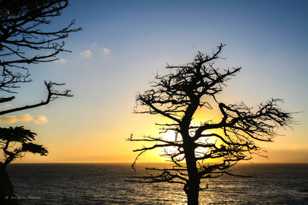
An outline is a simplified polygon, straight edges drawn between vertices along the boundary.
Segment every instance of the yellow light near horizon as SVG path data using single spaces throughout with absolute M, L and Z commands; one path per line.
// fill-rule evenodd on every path
M 164 134 L 162 138 L 165 140 L 172 142 L 175 142 L 181 140 L 181 136 L 177 135 L 178 134 L 174 131 L 170 131 L 172 130 L 168 131 Z M 163 148 L 162 151 L 167 154 L 174 154 L 178 152 L 178 151 L 177 147 L 173 146 L 168 146 L 170 147 Z

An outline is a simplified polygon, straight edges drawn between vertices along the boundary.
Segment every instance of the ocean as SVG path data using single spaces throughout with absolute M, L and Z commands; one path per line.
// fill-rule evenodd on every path
M 161 183 L 159 184 L 152 184 L 134 183 L 127 181 L 128 177 L 144 173 L 143 165 L 140 165 L 136 173 L 131 169 L 129 164 L 14 164 L 9 169 L 9 173 L 14 184 L 16 193 L 22 205 L 102 205 L 131 204 L 149 205 L 154 204 L 185 204 L 186 199 L 181 185 Z M 209 187 L 200 193 L 200 204 L 210 205 L 217 204 L 225 204 L 236 205 L 240 204 L 281 205 L 288 204 L 293 205 L 301 205 L 308 204 L 308 165 L 302 164 L 245 164 L 237 166 L 234 172 L 253 176 L 250 178 L 245 178 L 226 176 L 206 181 Z

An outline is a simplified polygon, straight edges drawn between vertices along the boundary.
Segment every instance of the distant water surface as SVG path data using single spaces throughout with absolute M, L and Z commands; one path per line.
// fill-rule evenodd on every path
M 135 175 L 128 164 L 16 164 L 11 166 L 9 171 L 13 181 L 17 195 L 21 200 L 21 205 L 93 205 L 134 204 L 185 204 L 185 195 L 182 190 L 182 186 L 173 184 L 145 184 L 126 182 L 127 177 Z M 200 200 L 202 204 L 208 205 L 213 204 L 228 204 L 236 205 L 240 204 L 281 205 L 287 204 L 302 205 L 308 204 L 308 164 L 255 164 L 251 165 L 239 165 L 233 172 L 255 176 L 251 178 L 243 178 L 226 176 L 221 178 L 208 180 L 208 189 L 201 192 Z M 140 167 L 136 174 L 143 174 L 145 170 Z

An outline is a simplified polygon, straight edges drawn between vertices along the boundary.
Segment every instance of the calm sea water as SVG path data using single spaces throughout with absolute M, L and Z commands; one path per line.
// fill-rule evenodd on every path
M 18 164 L 11 166 L 9 171 L 15 186 L 15 190 L 23 205 L 87 205 L 140 204 L 185 204 L 185 196 L 181 186 L 170 184 L 143 184 L 127 182 L 127 177 L 135 174 L 128 165 L 86 164 Z M 308 165 L 298 164 L 289 165 L 239 165 L 235 171 L 238 173 L 253 175 L 253 178 L 241 178 L 228 176 L 216 179 L 212 179 L 208 181 L 208 189 L 201 192 L 201 204 L 268 204 L 272 205 L 295 204 L 301 205 L 308 204 Z M 142 174 L 144 169 L 140 169 L 137 173 Z

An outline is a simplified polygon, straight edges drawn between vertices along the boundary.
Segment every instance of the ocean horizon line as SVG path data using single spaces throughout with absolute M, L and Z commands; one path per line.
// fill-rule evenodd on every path
M 11 165 L 29 165 L 52 164 L 107 164 L 105 165 L 112 164 L 118 164 L 127 165 L 131 166 L 133 164 L 130 162 L 108 162 L 96 161 L 90 162 L 80 161 L 76 162 L 72 161 L 62 161 L 58 162 L 16 162 Z M 239 165 L 302 165 L 308 165 L 308 162 L 244 162 L 242 163 L 237 164 Z M 167 165 L 171 163 L 165 162 L 141 162 L 136 165 Z M 235 167 L 237 166 L 236 164 Z

